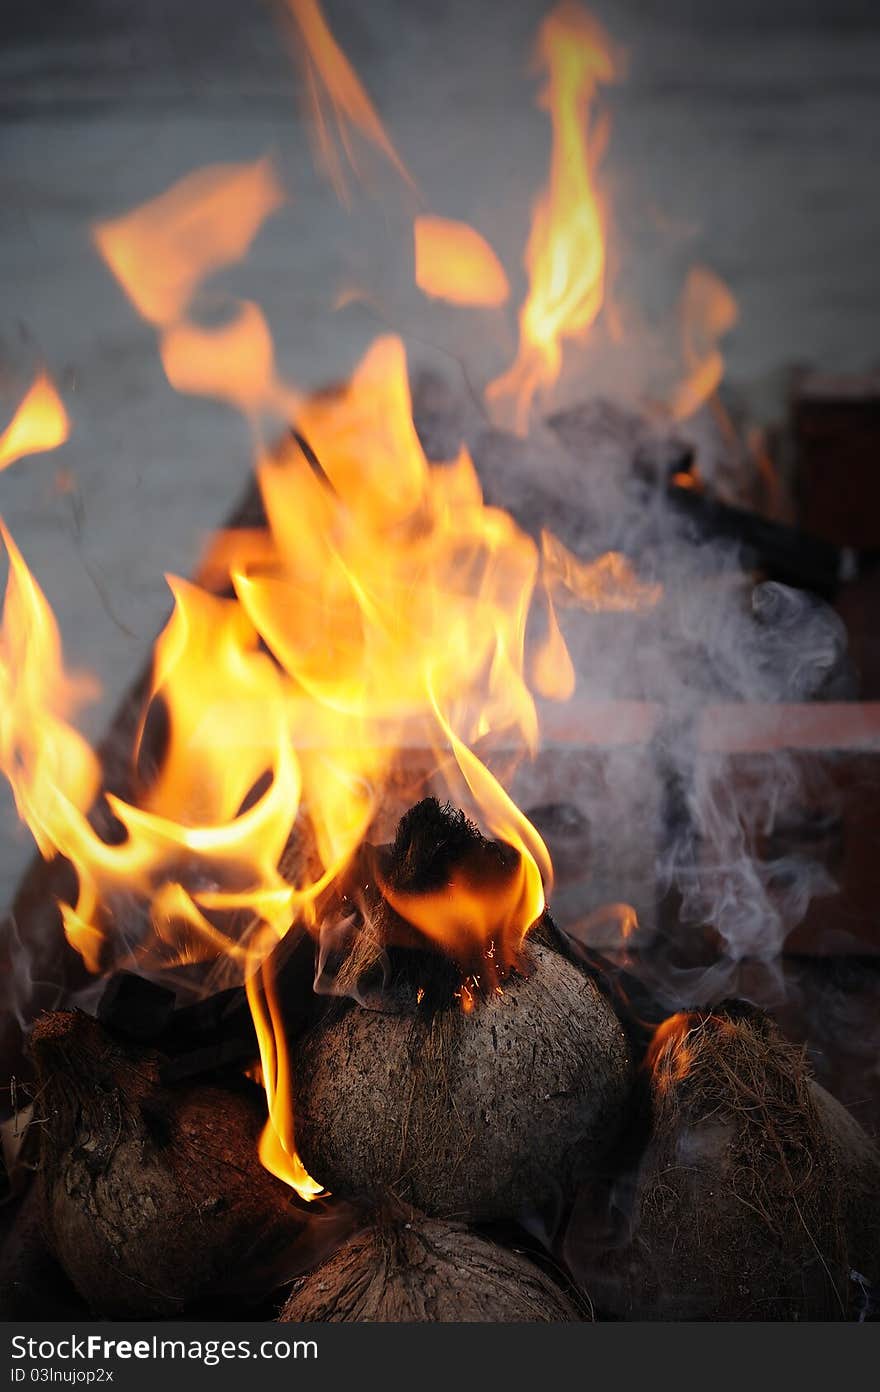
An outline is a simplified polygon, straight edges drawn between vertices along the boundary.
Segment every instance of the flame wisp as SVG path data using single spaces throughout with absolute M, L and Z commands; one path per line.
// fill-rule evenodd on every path
M 605 212 L 594 181 L 604 147 L 608 127 L 590 119 L 599 85 L 615 81 L 620 65 L 609 39 L 596 20 L 575 3 L 563 3 L 542 24 L 537 41 L 537 59 L 548 75 L 546 98 L 551 117 L 553 137 L 549 182 L 535 204 L 525 259 L 530 286 L 520 313 L 519 353 L 510 370 L 489 386 L 488 400 L 503 407 L 511 403 L 517 430 L 525 431 L 534 394 L 556 382 L 562 366 L 562 341 L 584 335 L 595 321 L 603 302 L 606 259 Z
M 10 423 L 0 436 L 0 472 L 21 458 L 29 455 L 54 450 L 66 441 L 70 432 L 69 419 L 66 410 L 50 377 L 44 372 L 40 372 L 19 405 Z

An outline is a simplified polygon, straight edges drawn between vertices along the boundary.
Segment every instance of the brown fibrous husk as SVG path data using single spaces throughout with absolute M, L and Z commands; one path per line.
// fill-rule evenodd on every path
M 584 1318 L 575 1304 L 547 1273 L 526 1257 L 481 1238 L 462 1226 L 413 1215 L 410 1221 L 384 1220 L 382 1216 L 339 1248 L 323 1265 L 297 1281 L 279 1317 L 281 1323 L 320 1322 L 476 1322 L 499 1323 L 530 1322 L 572 1322 Z
M 0 1321 L 39 1320 L 74 1320 L 89 1316 L 88 1308 L 74 1289 L 61 1269 L 47 1243 L 42 1223 L 42 1204 L 38 1186 L 32 1183 L 16 1205 L 13 1219 L 0 1247 Z
M 581 1177 L 603 1162 L 624 1120 L 632 1077 L 628 1044 L 617 1017 L 592 980 L 560 954 L 537 942 L 528 942 L 520 969 L 467 1012 L 453 999 L 398 1013 L 375 1012 L 343 1000 L 299 1042 L 292 1061 L 296 1146 L 309 1172 L 334 1193 L 351 1198 L 392 1194 L 433 1217 L 451 1217 L 471 1221 L 511 1216 L 570 1193 Z
M 604 1246 L 590 1235 L 592 1195 L 586 1190 L 578 1201 L 566 1241 L 566 1258 L 597 1305 L 617 1317 L 641 1319 L 752 1320 L 845 1319 L 865 1316 L 865 1290 L 880 1278 L 880 1155 L 852 1116 L 810 1077 L 802 1051 L 788 1043 L 763 1013 L 737 1005 L 710 1013 L 681 1013 L 660 1027 L 647 1061 L 652 1117 L 650 1138 L 631 1183 L 628 1219 L 617 1243 Z M 626 1187 L 618 1184 L 614 1195 L 619 1203 Z
M 57 1258 L 78 1291 L 96 1313 L 115 1318 L 169 1317 L 216 1297 L 258 1300 L 280 1283 L 274 1274 L 301 1233 L 304 1221 L 292 1191 L 263 1168 L 257 1154 L 264 1113 L 262 1091 L 245 1079 L 233 1084 L 203 1083 L 170 1089 L 160 1082 L 161 1054 L 112 1037 L 97 1021 L 77 1010 L 44 1015 L 34 1026 L 30 1047 L 39 1071 L 38 1107 L 41 1141 L 39 1181 L 46 1234 Z

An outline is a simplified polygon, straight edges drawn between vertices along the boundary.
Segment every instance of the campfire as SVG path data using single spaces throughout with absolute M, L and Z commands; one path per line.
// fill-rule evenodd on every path
M 810 378 L 796 384 L 789 426 L 762 433 L 725 408 L 723 340 L 738 316 L 733 294 L 707 266 L 688 271 L 673 315 L 658 324 L 623 296 L 604 164 L 609 134 L 605 90 L 625 81 L 626 57 L 591 14 L 567 1 L 546 15 L 534 42 L 550 145 L 548 176 L 525 217 L 525 291 L 480 230 L 431 207 L 315 0 L 285 0 L 319 165 L 347 207 L 375 162 L 409 213 L 414 287 L 447 315 L 508 317 L 517 329 L 504 367 L 487 360 L 482 382 L 429 370 L 386 324 L 346 380 L 307 393 L 284 377 L 263 308 L 206 286 L 240 261 L 290 195 L 273 159 L 210 166 L 91 229 L 95 251 L 155 338 L 164 374 L 177 393 L 221 400 L 243 415 L 253 444 L 254 484 L 185 578 L 169 575 L 172 612 L 102 745 L 92 748 L 77 722 L 97 693 L 9 528 L 1 524 L 9 570 L 0 633 L 0 766 L 38 851 L 6 922 L 3 1066 L 11 1085 L 3 1130 L 8 1226 L 0 1256 L 6 1318 L 257 1318 L 282 1321 L 582 1321 L 592 1319 L 867 1319 L 875 1312 L 880 1271 L 880 1095 L 839 997 L 874 996 L 877 797 L 869 776 L 879 728 L 863 646 L 873 539 L 837 505 L 827 526 L 819 498 L 824 459 L 868 430 L 846 391 Z M 0 470 L 61 446 L 77 425 L 49 373 L 41 370 L 0 438 Z

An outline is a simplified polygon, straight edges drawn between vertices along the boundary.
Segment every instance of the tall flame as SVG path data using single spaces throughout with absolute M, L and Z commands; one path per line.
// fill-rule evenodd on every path
M 520 314 L 519 352 L 511 368 L 488 387 L 488 400 L 503 410 L 512 406 L 517 430 L 525 431 L 534 395 L 556 382 L 561 369 L 563 340 L 583 335 L 595 321 L 603 303 L 606 263 L 605 224 L 602 204 L 595 186 L 595 172 L 603 151 L 608 128 L 592 116 L 598 85 L 615 80 L 619 65 L 609 39 L 596 20 L 576 3 L 563 2 L 542 23 L 537 40 L 537 58 L 548 74 L 546 100 L 550 110 L 553 138 L 549 183 L 535 205 L 525 259 L 530 286 Z
M 245 980 L 258 1034 L 271 1119 L 260 1150 L 266 1164 L 310 1198 L 318 1188 L 296 1159 L 286 1044 L 266 958 L 295 922 L 317 931 L 318 899 L 351 861 L 400 771 L 401 750 L 432 751 L 429 772 L 514 852 L 510 872 L 491 880 L 457 873 L 442 894 L 388 896 L 411 927 L 462 963 L 485 957 L 504 970 L 515 963 L 522 939 L 542 912 L 552 873 L 546 846 L 488 766 L 494 743 L 534 750 L 539 735 L 526 632 L 533 599 L 540 594 L 553 622 L 543 652 L 541 693 L 567 696 L 573 671 L 553 611 L 554 598 L 612 608 L 638 601 L 638 586 L 622 564 L 586 566 L 545 539 L 541 551 L 504 511 L 486 505 L 468 453 L 445 465 L 429 465 L 414 428 L 403 344 L 390 336 L 373 344 L 345 389 L 306 400 L 285 449 L 259 458 L 258 475 L 268 526 L 220 540 L 212 553 L 212 577 L 232 598 L 171 577 L 174 611 L 156 645 L 150 697 L 138 738 L 134 800 L 105 792 L 102 800 L 117 825 L 110 841 L 99 833 L 100 769 L 93 753 L 68 722 L 82 690 L 66 676 L 52 613 L 9 536 L 10 573 L 0 647 L 0 761 L 44 856 L 65 856 L 77 872 L 77 901 L 61 906 L 65 933 L 91 970 L 205 960 L 226 962 L 233 977 Z M 303 815 L 312 829 L 315 857 L 289 856 L 293 826 Z M 156 749 L 155 718 L 161 710 L 164 734 Z
M 269 565 L 263 551 L 251 562 L 239 553 L 231 579 L 243 610 L 292 683 L 288 717 L 303 779 L 303 791 L 325 872 L 336 873 L 361 842 L 393 769 L 397 749 L 435 749 L 438 763 L 448 763 L 450 748 L 463 779 L 455 791 L 470 788 L 488 825 L 549 876 L 549 863 L 537 833 L 525 834 L 525 819 L 510 816 L 502 789 L 470 748 L 476 740 L 516 730 L 533 747 L 537 734 L 536 710 L 523 673 L 526 618 L 539 567 L 538 550 L 505 513 L 485 506 L 472 464 L 466 453 L 450 466 L 428 466 L 412 423 L 404 350 L 398 339 L 386 338 L 374 343 L 343 393 L 307 402 L 297 422 L 321 466 L 320 475 L 299 445 L 260 466 L 260 482 L 277 556 Z M 543 905 L 534 894 L 509 932 L 520 939 Z
M 260 1071 L 266 1093 L 269 1118 L 261 1136 L 259 1147 L 260 1160 L 269 1171 L 293 1187 L 307 1203 L 323 1192 L 323 1186 L 309 1175 L 296 1152 L 293 1115 L 290 1100 L 292 1093 L 292 1077 L 289 1051 L 274 980 L 266 959 L 265 963 L 247 978 L 247 995 L 257 1036 L 260 1054 Z
M 92 971 L 124 962 L 143 966 L 220 957 L 246 978 L 259 1030 L 274 1135 L 263 1143 L 266 1161 L 308 1193 L 293 1147 L 283 1040 L 274 1026 L 270 991 L 252 980 L 272 945 L 298 920 L 316 929 L 316 900 L 361 846 L 406 748 L 432 750 L 435 775 L 516 853 L 517 872 L 502 884 L 455 882 L 443 896 L 396 904 L 416 929 L 451 955 L 469 960 L 497 944 L 500 963 L 512 964 L 524 935 L 543 909 L 552 869 L 543 842 L 478 753 L 499 738 L 534 749 L 539 729 L 527 671 L 526 624 L 535 587 L 542 586 L 540 551 L 504 511 L 486 506 L 468 454 L 447 465 L 428 465 L 413 425 L 403 345 L 390 336 L 374 343 L 344 391 L 307 401 L 297 421 L 304 438 L 258 464 L 268 531 L 245 533 L 214 556 L 236 596 L 225 599 L 173 577 L 174 612 L 156 645 L 151 696 L 138 745 L 148 753 L 152 715 L 161 707 L 166 731 L 155 771 L 140 758 L 136 802 L 104 794 L 119 830 L 108 842 L 89 817 L 101 783 L 96 758 L 67 722 L 76 690 L 64 673 L 60 642 L 50 610 L 12 541 L 2 651 L 3 709 L 0 758 L 44 856 L 65 855 L 78 873 L 77 902 L 61 906 L 65 932 Z M 281 871 L 294 823 L 303 812 L 313 829 L 318 861 Z M 133 898 L 144 904 L 152 929 L 133 938 L 117 928 Z
M 0 437 L 0 471 L 5 469 L 22 457 L 55 449 L 66 441 L 69 435 L 69 420 L 64 406 L 48 374 L 40 372 L 17 408 L 12 420 Z
M 95 965 L 107 943 L 103 911 L 120 892 L 142 896 L 152 907 L 166 949 L 170 919 L 180 920 L 187 942 L 224 946 L 218 915 L 238 915 L 229 954 L 240 957 L 241 937 L 279 940 L 297 915 L 310 922 L 315 899 L 357 851 L 395 773 L 399 750 L 430 749 L 453 797 L 468 801 L 489 832 L 516 849 L 522 866 L 518 885 L 497 893 L 466 886 L 454 908 L 409 905 L 406 917 L 455 956 L 463 938 L 502 944 L 509 959 L 542 909 L 552 870 L 544 844 L 477 752 L 499 739 L 534 750 L 538 736 L 537 711 L 528 679 L 526 625 L 535 592 L 598 609 L 653 603 L 657 588 L 640 586 L 620 557 L 585 565 L 545 536 L 542 553 L 503 510 L 486 506 L 468 454 L 447 465 L 428 465 L 413 427 L 403 346 L 391 336 L 375 342 L 344 391 L 310 399 L 298 417 L 309 448 L 292 440 L 283 455 L 264 458 L 258 467 L 269 532 L 241 533 L 234 546 L 218 550 L 236 598 L 222 598 L 173 577 L 174 611 L 156 646 L 149 712 L 159 702 L 168 727 L 157 770 L 141 775 L 137 804 L 108 793 L 107 802 L 125 837 L 106 844 L 86 818 L 99 786 L 95 757 L 64 722 L 75 688 L 65 677 L 58 635 L 50 609 L 8 536 L 11 566 L 4 621 L 3 765 L 43 854 L 65 854 L 79 873 L 79 898 L 64 914 L 69 938 Z M 278 869 L 301 806 L 313 827 L 319 865 L 286 878 Z M 567 654 L 557 626 L 553 646 L 562 668 L 556 691 L 549 672 L 541 688 L 547 695 L 567 695 Z M 155 955 L 158 943 L 147 941 L 135 953 L 143 960 Z M 146 715 L 138 747 L 148 740 Z
M 88 831 L 85 815 L 100 786 L 100 764 L 89 746 L 68 721 L 76 707 L 97 691 L 90 679 L 70 677 L 64 669 L 60 636 L 52 610 L 4 524 L 0 520 L 0 533 L 10 562 L 0 633 L 0 768 L 9 781 L 20 818 L 29 827 L 41 854 L 48 859 L 58 852 L 66 854 L 82 831 Z M 86 926 L 75 943 L 90 969 L 97 969 L 97 935 Z
M 70 722 L 90 687 L 67 674 L 52 610 L 4 529 L 10 569 L 0 637 L 0 764 L 43 856 L 64 855 L 77 873 L 76 902 L 61 906 L 64 931 L 91 971 L 210 961 L 245 983 L 258 1038 L 270 1119 L 260 1147 L 263 1162 L 309 1199 L 320 1190 L 297 1159 L 287 1043 L 273 973 L 273 950 L 291 929 L 319 933 L 322 896 L 346 870 L 402 783 L 406 751 L 418 750 L 434 791 L 444 791 L 512 851 L 491 881 L 460 868 L 441 892 L 415 895 L 385 887 L 390 903 L 416 933 L 468 967 L 482 954 L 506 970 L 543 909 L 553 873 L 546 846 L 492 769 L 497 750 L 535 751 L 539 735 L 535 693 L 565 700 L 576 678 L 555 609 L 573 604 L 590 611 L 650 608 L 660 588 L 640 581 L 620 554 L 582 561 L 547 534 L 538 547 L 501 508 L 487 506 L 468 452 L 445 464 L 429 464 L 414 427 L 403 344 L 391 335 L 375 341 L 344 388 L 299 401 L 278 379 L 270 331 L 258 305 L 236 300 L 226 321 L 209 328 L 194 318 L 197 293 L 209 275 L 241 258 L 284 194 L 266 160 L 201 170 L 130 214 L 95 228 L 95 243 L 137 311 L 156 329 L 165 374 L 177 390 L 219 396 L 253 419 L 268 406 L 295 420 L 296 430 L 272 454 L 257 446 L 257 475 L 268 525 L 216 537 L 197 585 L 169 576 L 175 608 L 155 647 L 151 688 L 137 738 L 128 798 L 102 791 L 99 761 Z M 532 283 L 520 317 L 520 354 L 491 395 L 512 402 L 523 425 L 534 394 L 556 380 L 564 340 L 587 331 L 601 308 L 605 276 L 604 217 L 593 182 L 604 133 L 593 112 L 597 87 L 615 78 L 616 60 L 600 27 L 574 4 L 562 4 L 542 25 L 537 49 L 547 74 L 554 143 L 549 185 L 536 206 L 526 257 Z M 315 0 L 285 0 L 303 38 L 321 148 L 340 193 L 347 193 L 341 155 L 330 135 L 330 117 L 352 169 L 354 129 L 378 147 L 410 186 L 412 181 Z M 425 293 L 458 304 L 501 305 L 509 294 L 506 276 L 489 244 L 467 225 L 424 215 L 414 221 L 416 280 Z M 0 442 L 0 460 L 59 443 L 68 427 L 37 384 Z M 529 625 L 536 608 L 545 618 L 540 642 Z M 308 827 L 310 855 L 299 854 L 299 828 Z

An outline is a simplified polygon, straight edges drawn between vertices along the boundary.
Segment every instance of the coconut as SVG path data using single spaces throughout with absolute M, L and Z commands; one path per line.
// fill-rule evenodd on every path
M 476 1322 L 499 1323 L 530 1322 L 573 1322 L 582 1318 L 569 1298 L 547 1274 L 526 1257 L 478 1237 L 463 1226 L 414 1216 L 410 1222 L 379 1220 L 343 1244 L 325 1263 L 296 1283 L 279 1317 L 281 1323 L 338 1322 Z
M 810 1078 L 802 1052 L 785 1041 L 766 1015 L 735 1004 L 710 1013 L 682 1013 L 661 1024 L 647 1058 L 652 1116 L 650 1138 L 630 1183 L 629 1214 L 617 1246 L 598 1243 L 587 1219 L 590 1196 L 580 1196 L 564 1246 L 569 1264 L 598 1306 L 616 1317 L 642 1319 L 731 1320 L 843 1319 L 862 1314 L 866 1288 L 880 1278 L 880 1155 L 851 1115 Z M 628 1186 L 619 1183 L 614 1194 L 619 1203 Z
M 0 1321 L 39 1320 L 77 1320 L 88 1317 L 88 1308 L 70 1284 L 48 1247 L 42 1225 L 40 1196 L 37 1184 L 32 1184 L 16 1205 L 9 1229 L 0 1247 Z
M 244 1078 L 239 1084 L 204 1083 L 169 1089 L 160 1082 L 161 1054 L 112 1037 L 96 1020 L 76 1010 L 44 1015 L 34 1026 L 30 1047 L 39 1071 L 38 1103 L 42 1118 L 40 1172 L 44 1226 L 53 1249 L 76 1289 L 96 1313 L 113 1318 L 170 1317 L 199 1301 L 222 1295 L 258 1301 L 277 1283 L 269 1274 L 298 1237 L 305 1220 L 290 1189 L 262 1168 L 257 1148 L 265 1113 L 261 1090 Z
M 477 997 L 468 1012 L 452 997 L 424 998 L 413 1010 L 394 1013 L 365 1009 L 350 1000 L 339 1001 L 297 1044 L 292 1067 L 297 1148 L 309 1172 L 335 1194 L 352 1197 L 394 1194 L 431 1216 L 478 1220 L 511 1216 L 571 1192 L 579 1179 L 602 1162 L 624 1121 L 631 1078 L 630 1050 L 618 1019 L 594 981 L 556 951 L 536 941 L 524 947 L 520 967 L 484 999 Z

